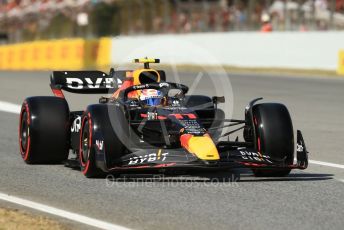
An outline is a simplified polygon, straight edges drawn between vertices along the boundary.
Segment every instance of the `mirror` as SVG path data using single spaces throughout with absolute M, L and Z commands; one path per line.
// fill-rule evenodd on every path
M 183 91 L 180 89 L 170 89 L 168 93 L 168 97 L 175 97 L 179 98 L 183 97 Z

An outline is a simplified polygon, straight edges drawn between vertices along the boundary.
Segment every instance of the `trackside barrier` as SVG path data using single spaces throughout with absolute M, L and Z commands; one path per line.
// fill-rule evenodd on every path
M 72 70 L 98 68 L 108 67 L 110 64 L 111 38 L 102 38 L 95 40 L 73 39 L 67 39 L 48 41 L 38 41 L 19 44 L 7 45 L 0 46 L 0 70 L 50 70 L 52 69 L 57 70 L 61 69 Z
M 344 49 L 343 51 L 344 32 L 309 32 L 305 33 L 293 32 L 277 32 L 266 34 L 251 32 L 219 33 L 204 33 L 155 35 L 121 36 L 114 38 L 103 38 L 91 40 L 79 39 L 66 39 L 47 41 L 39 41 L 17 44 L 0 46 L 0 70 L 55 70 L 64 69 L 68 70 L 89 69 L 103 69 L 111 66 L 117 66 L 134 58 L 147 56 L 160 58 L 166 64 L 189 65 L 218 65 L 255 68 L 264 68 L 305 69 L 337 71 L 338 74 L 344 75 Z
M 338 56 L 338 64 L 337 73 L 341 75 L 344 75 L 344 50 L 340 50 Z
M 147 56 L 150 57 L 158 57 L 166 64 L 189 65 L 207 66 L 208 65 L 219 65 L 246 68 L 270 68 L 299 70 L 318 70 L 339 72 L 338 61 L 338 51 L 344 49 L 344 31 L 330 31 L 326 32 L 275 32 L 271 33 L 249 32 L 230 32 L 175 34 L 155 35 L 119 36 L 113 39 L 111 65 L 117 65 L 125 60 L 130 60 L 134 58 Z M 343 73 L 342 66 L 340 73 Z M 340 61 L 341 67 L 343 62 Z

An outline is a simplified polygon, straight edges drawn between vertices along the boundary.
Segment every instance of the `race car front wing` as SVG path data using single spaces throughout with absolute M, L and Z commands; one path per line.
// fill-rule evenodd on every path
M 263 154 L 250 147 L 235 147 L 231 146 L 231 149 L 223 150 L 227 142 L 219 142 L 218 147 L 220 156 L 220 160 L 202 160 L 191 154 L 182 148 L 176 149 L 138 149 L 127 155 L 121 157 L 115 167 L 109 168 L 106 170 L 110 172 L 114 171 L 146 169 L 164 169 L 168 168 L 191 169 L 220 169 L 243 168 L 278 169 L 306 169 L 308 165 L 308 153 L 301 133 L 298 129 L 297 133 L 296 156 L 296 160 L 294 164 L 288 165 L 284 161 L 273 159 L 267 154 Z M 96 155 L 100 156 L 104 154 L 98 152 Z M 97 160 L 101 160 L 102 157 L 97 157 Z

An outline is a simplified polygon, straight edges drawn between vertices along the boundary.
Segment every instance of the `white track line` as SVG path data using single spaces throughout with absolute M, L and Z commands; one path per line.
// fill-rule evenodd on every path
M 100 229 L 111 230 L 128 230 L 128 228 L 102 221 L 85 216 L 67 211 L 49 206 L 31 201 L 2 193 L 0 193 L 0 200 L 2 200 L 30 208 L 46 213 L 61 217 L 90 226 L 95 227 Z
M 2 101 L 0 101 L 0 111 L 12 113 L 19 114 L 21 109 L 21 106 L 16 104 L 11 103 Z
M 314 164 L 325 166 L 337 168 L 344 169 L 344 165 L 339 164 L 331 163 L 320 161 L 313 160 L 309 160 L 309 163 Z

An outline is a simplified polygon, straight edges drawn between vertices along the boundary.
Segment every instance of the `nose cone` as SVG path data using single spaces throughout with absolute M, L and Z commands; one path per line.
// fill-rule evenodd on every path
M 215 145 L 213 141 L 208 134 L 206 134 L 202 136 L 194 136 L 190 134 L 182 134 L 180 138 L 181 143 L 182 147 L 192 154 L 193 154 L 202 160 L 219 160 L 219 154 Z

